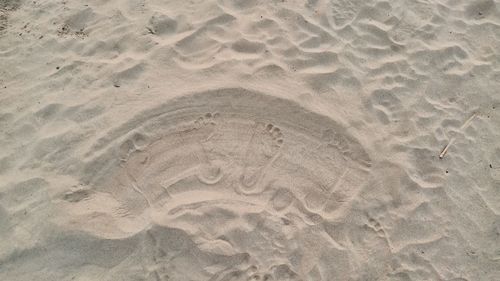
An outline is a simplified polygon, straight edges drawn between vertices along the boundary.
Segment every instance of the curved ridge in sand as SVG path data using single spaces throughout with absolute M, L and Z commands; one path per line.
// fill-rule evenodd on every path
M 262 275 L 277 271 L 290 276 L 305 274 L 319 261 L 309 264 L 309 261 L 293 262 L 297 258 L 308 253 L 296 244 L 300 236 L 306 235 L 305 243 L 311 243 L 308 232 L 325 222 L 343 214 L 350 201 L 367 179 L 372 161 L 360 143 L 335 121 L 306 109 L 293 102 L 253 91 L 232 88 L 216 90 L 183 96 L 128 120 L 119 127 L 111 130 L 92 149 L 101 154 L 89 163 L 87 172 L 99 167 L 99 172 L 86 179 L 91 187 L 85 202 L 117 202 L 109 211 L 102 210 L 99 219 L 80 226 L 85 231 L 104 237 L 127 237 L 134 233 L 149 231 L 152 225 L 173 228 L 186 233 L 195 244 L 194 248 L 207 254 L 243 254 L 249 267 L 238 274 L 243 274 L 250 268 Z M 323 230 L 316 239 L 323 240 L 322 248 L 343 249 Z M 214 275 L 227 278 L 232 273 L 221 270 Z M 264 225 L 265 231 L 255 231 L 256 224 Z M 103 229 L 103 225 L 117 225 L 116 229 Z M 136 222 L 124 224 L 125 220 Z
M 87 173 L 92 176 L 83 180 L 93 184 L 101 191 L 111 195 L 127 206 L 127 212 L 138 215 L 148 208 L 161 209 L 170 213 L 177 213 L 183 209 L 178 205 L 203 206 L 211 202 L 221 202 L 227 200 L 254 203 L 262 208 L 270 204 L 275 211 L 282 211 L 296 199 L 301 205 L 302 211 L 308 214 L 315 213 L 332 218 L 358 189 L 366 178 L 371 161 L 364 149 L 347 131 L 334 121 L 304 108 L 293 102 L 242 89 L 222 89 L 181 97 L 133 118 L 104 136 L 93 149 L 101 148 L 104 152 L 87 166 L 89 172 L 100 166 L 99 173 Z

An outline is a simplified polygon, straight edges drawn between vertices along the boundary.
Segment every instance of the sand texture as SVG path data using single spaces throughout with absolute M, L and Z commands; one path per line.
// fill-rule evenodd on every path
M 325 281 L 496 281 L 500 280 L 500 2 L 491 0 L 177 0 L 63 0 L 0 0 L 0 281 L 277 281 L 282 280 Z

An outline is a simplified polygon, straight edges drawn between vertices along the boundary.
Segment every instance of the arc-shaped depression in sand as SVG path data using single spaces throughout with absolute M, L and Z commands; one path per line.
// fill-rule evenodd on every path
M 370 165 L 370 160 L 360 143 L 335 121 L 307 110 L 294 102 L 242 89 L 225 89 L 178 98 L 138 116 L 100 140 L 99 147 L 108 147 L 109 154 L 96 160 L 114 163 L 101 170 L 93 183 L 130 207 L 132 212 L 139 212 L 148 208 L 160 208 L 176 214 L 182 204 L 193 208 L 207 204 L 224 204 L 227 209 L 232 203 L 245 202 L 263 207 L 269 205 L 276 211 L 282 211 L 295 200 L 304 206 L 305 210 L 331 216 L 355 194 L 366 178 Z M 120 140 L 121 144 L 116 144 L 112 139 Z M 136 128 L 124 130 L 136 124 Z M 130 195 L 132 189 L 136 196 Z
M 309 250 L 297 248 L 297 242 L 313 228 L 318 228 L 344 216 L 351 200 L 365 183 L 370 172 L 371 160 L 361 145 L 346 129 L 330 118 L 312 112 L 291 101 L 244 89 L 224 89 L 183 96 L 141 113 L 111 130 L 94 145 L 87 157 L 93 157 L 82 180 L 91 186 L 94 194 L 105 194 L 117 202 L 120 216 L 128 219 L 149 217 L 151 223 L 184 230 L 202 250 L 219 254 L 248 253 L 254 264 L 281 266 L 284 260 L 287 267 L 302 275 L 312 270 L 309 265 L 318 262 L 304 261 L 294 265 L 293 256 L 299 251 L 305 260 L 310 255 Z M 326 256 L 345 261 L 343 250 L 326 232 L 317 238 L 322 248 L 314 250 L 316 254 L 324 250 Z M 102 235 L 97 226 L 86 230 Z M 140 227 L 136 232 L 144 230 L 145 224 L 130 224 Z M 265 254 L 271 249 L 279 253 L 271 255 Z M 252 246 L 243 241 L 257 241 Z

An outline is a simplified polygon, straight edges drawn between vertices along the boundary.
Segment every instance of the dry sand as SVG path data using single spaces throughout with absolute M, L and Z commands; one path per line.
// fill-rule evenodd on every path
M 400 0 L 396 1 L 334 0 L 213 0 L 171 1 L 149 0 L 34 1 L 0 0 L 0 281 L 119 280 L 185 281 L 276 280 L 444 280 L 453 281 L 500 280 L 500 2 L 489 0 Z

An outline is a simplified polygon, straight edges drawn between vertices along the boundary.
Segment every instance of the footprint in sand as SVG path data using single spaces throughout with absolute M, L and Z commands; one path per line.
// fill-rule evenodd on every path
M 280 129 L 271 124 L 265 125 L 261 123 L 256 123 L 254 131 L 251 137 L 245 152 L 243 172 L 240 178 L 240 185 L 243 192 L 250 192 L 259 189 L 259 184 L 265 173 L 273 163 L 279 156 L 281 147 L 283 143 L 283 135 Z
M 219 113 L 207 113 L 203 116 L 198 118 L 195 122 L 197 133 L 201 134 L 201 139 L 197 141 L 197 147 L 194 152 L 199 160 L 200 164 L 198 170 L 197 176 L 200 181 L 201 182 L 208 185 L 212 185 L 215 184 L 221 180 L 223 176 L 222 168 L 214 163 L 209 157 L 207 152 L 206 143 L 210 141 L 212 137 L 218 133 L 218 125 Z

